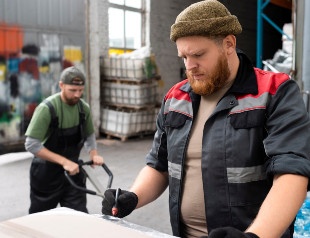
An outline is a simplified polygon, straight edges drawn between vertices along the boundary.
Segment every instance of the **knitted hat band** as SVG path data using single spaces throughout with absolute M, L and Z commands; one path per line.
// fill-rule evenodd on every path
M 225 36 L 231 34 L 236 35 L 242 33 L 242 28 L 236 16 L 230 14 L 230 13 L 224 5 L 219 2 L 215 0 L 206 0 L 193 4 L 180 13 L 175 22 L 171 27 L 170 39 L 175 42 L 179 37 L 192 36 L 212 36 L 223 35 Z

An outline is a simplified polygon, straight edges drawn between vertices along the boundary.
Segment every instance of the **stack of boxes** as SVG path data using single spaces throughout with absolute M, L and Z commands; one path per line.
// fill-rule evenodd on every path
M 158 104 L 158 79 L 160 78 L 157 73 L 156 65 L 153 57 L 136 58 L 117 56 L 111 56 L 106 58 L 102 57 L 100 62 L 101 72 L 101 119 L 100 132 L 109 136 L 113 136 L 125 140 L 129 137 L 151 134 L 156 130 L 155 123 L 159 109 Z

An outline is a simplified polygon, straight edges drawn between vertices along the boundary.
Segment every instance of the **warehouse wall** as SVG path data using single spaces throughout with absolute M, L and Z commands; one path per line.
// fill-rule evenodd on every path
M 0 142 L 22 139 L 24 131 L 36 105 L 46 96 L 52 93 L 57 84 L 66 45 L 77 47 L 81 67 L 85 66 L 85 70 L 90 82 L 85 95 L 92 106 L 92 111 L 96 128 L 98 128 L 100 121 L 99 87 L 100 83 L 98 56 L 107 56 L 108 48 L 108 0 L 15 0 L 0 0 L 0 55 L 4 56 L 4 60 L 22 50 L 24 45 L 34 45 L 39 47 L 41 54 L 39 64 L 45 60 L 53 68 L 52 73 L 40 73 L 38 80 L 28 77 L 18 85 L 18 69 L 13 65 L 21 59 L 15 57 L 11 63 L 12 68 L 6 71 L 6 78 L 8 79 L 12 76 L 11 80 L 0 80 Z M 169 40 L 170 28 L 176 17 L 184 8 L 197 1 L 189 0 L 149 0 L 149 27 L 148 42 L 152 48 L 161 77 L 160 88 L 163 95 L 174 84 L 182 79 L 183 62 L 178 58 L 175 43 Z M 237 37 L 238 47 L 245 51 L 255 64 L 256 40 L 256 1 L 221 0 L 230 10 L 234 14 L 238 16 L 243 27 L 243 34 Z M 270 58 L 281 46 L 281 35 L 266 24 L 264 42 L 264 58 Z M 268 7 L 266 10 L 280 26 L 285 22 L 289 22 L 291 12 L 275 6 Z M 3 52 L 4 48 L 9 51 Z M 73 52 L 70 48 L 68 52 Z
M 45 98 L 58 90 L 58 85 L 59 75 L 63 67 L 69 66 L 75 64 L 84 69 L 83 61 L 85 46 L 85 23 L 84 0 L 68 0 L 64 1 L 60 0 L 0 0 L 0 152 L 9 145 L 23 141 L 23 136 L 36 106 Z
M 172 0 L 168 1 L 164 0 L 151 1 L 150 28 L 150 43 L 155 56 L 159 71 L 163 81 L 164 87 L 163 91 L 167 92 L 172 85 L 181 80 L 181 76 L 180 72 L 182 67 L 184 67 L 182 60 L 177 57 L 177 52 L 176 47 L 174 42 L 170 41 L 170 29 L 171 25 L 175 22 L 175 19 L 180 12 L 188 6 L 195 1 L 185 0 L 181 1 L 177 0 Z
M 150 41 L 164 84 L 164 92 L 166 92 L 170 87 L 181 79 L 180 69 L 184 66 L 182 61 L 178 58 L 175 43 L 170 41 L 169 37 L 170 33 L 170 27 L 174 22 L 177 15 L 185 8 L 191 4 L 199 1 L 187 0 L 180 1 L 178 0 L 165 1 L 167 0 L 151 0 L 150 27 Z M 229 9 L 232 14 L 237 16 L 243 28 L 243 32 L 237 38 L 237 47 L 244 51 L 252 61 L 253 65 L 256 65 L 256 25 L 257 17 L 256 13 L 257 5 L 257 1 L 229 0 L 219 0 Z M 276 51 L 282 48 L 282 35 L 266 22 L 264 22 L 263 51 L 263 59 L 267 59 L 272 58 Z M 270 4 L 264 9 L 264 13 L 268 16 L 282 29 L 284 23 L 291 22 L 291 11 L 287 9 Z
M 80 46 L 84 48 L 85 41 L 84 38 L 85 23 L 84 19 L 84 0 L 68 0 L 64 1 L 60 0 L 29 0 L 25 1 L 21 0 L 0 0 L 0 22 L 17 25 L 23 28 L 24 34 L 24 44 L 35 43 L 43 47 L 46 43 L 43 35 L 58 35 L 60 48 L 64 45 L 72 44 Z

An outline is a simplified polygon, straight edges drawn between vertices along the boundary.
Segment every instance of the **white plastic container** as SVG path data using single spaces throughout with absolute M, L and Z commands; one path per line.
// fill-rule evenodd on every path
M 117 136 L 123 136 L 127 137 L 129 136 L 138 135 L 143 132 L 154 132 L 156 129 L 155 121 L 159 110 L 158 108 L 153 107 L 145 109 L 135 110 L 130 110 L 122 108 L 118 109 L 106 107 L 107 108 L 102 108 L 101 115 L 101 124 L 100 128 L 102 132 Z
M 111 104 L 120 105 L 140 106 L 145 105 L 151 104 L 155 104 L 157 100 L 158 88 L 156 81 L 150 81 L 150 82 L 138 84 L 134 84 L 111 82 L 102 82 L 102 88 L 101 93 L 103 102 Z
M 144 59 L 133 59 L 121 58 L 111 57 L 109 58 L 105 58 L 103 62 L 103 74 L 108 77 L 132 78 L 138 78 L 136 79 L 145 78 L 144 63 Z

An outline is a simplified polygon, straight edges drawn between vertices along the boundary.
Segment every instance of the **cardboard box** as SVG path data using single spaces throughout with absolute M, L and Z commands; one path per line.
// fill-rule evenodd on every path
M 115 238 L 119 237 L 134 238 L 144 238 L 155 237 L 162 238 L 166 237 L 168 238 L 172 236 L 143 227 L 132 225 L 132 226 L 118 218 L 112 218 L 111 221 L 104 219 L 100 216 L 90 215 L 67 208 L 58 208 L 47 211 L 29 215 L 22 217 L 1 222 L 0 225 L 0 238 L 30 238 L 28 237 L 36 238 L 67 238 L 71 237 L 76 238 L 85 238 L 89 237 L 94 238 Z

